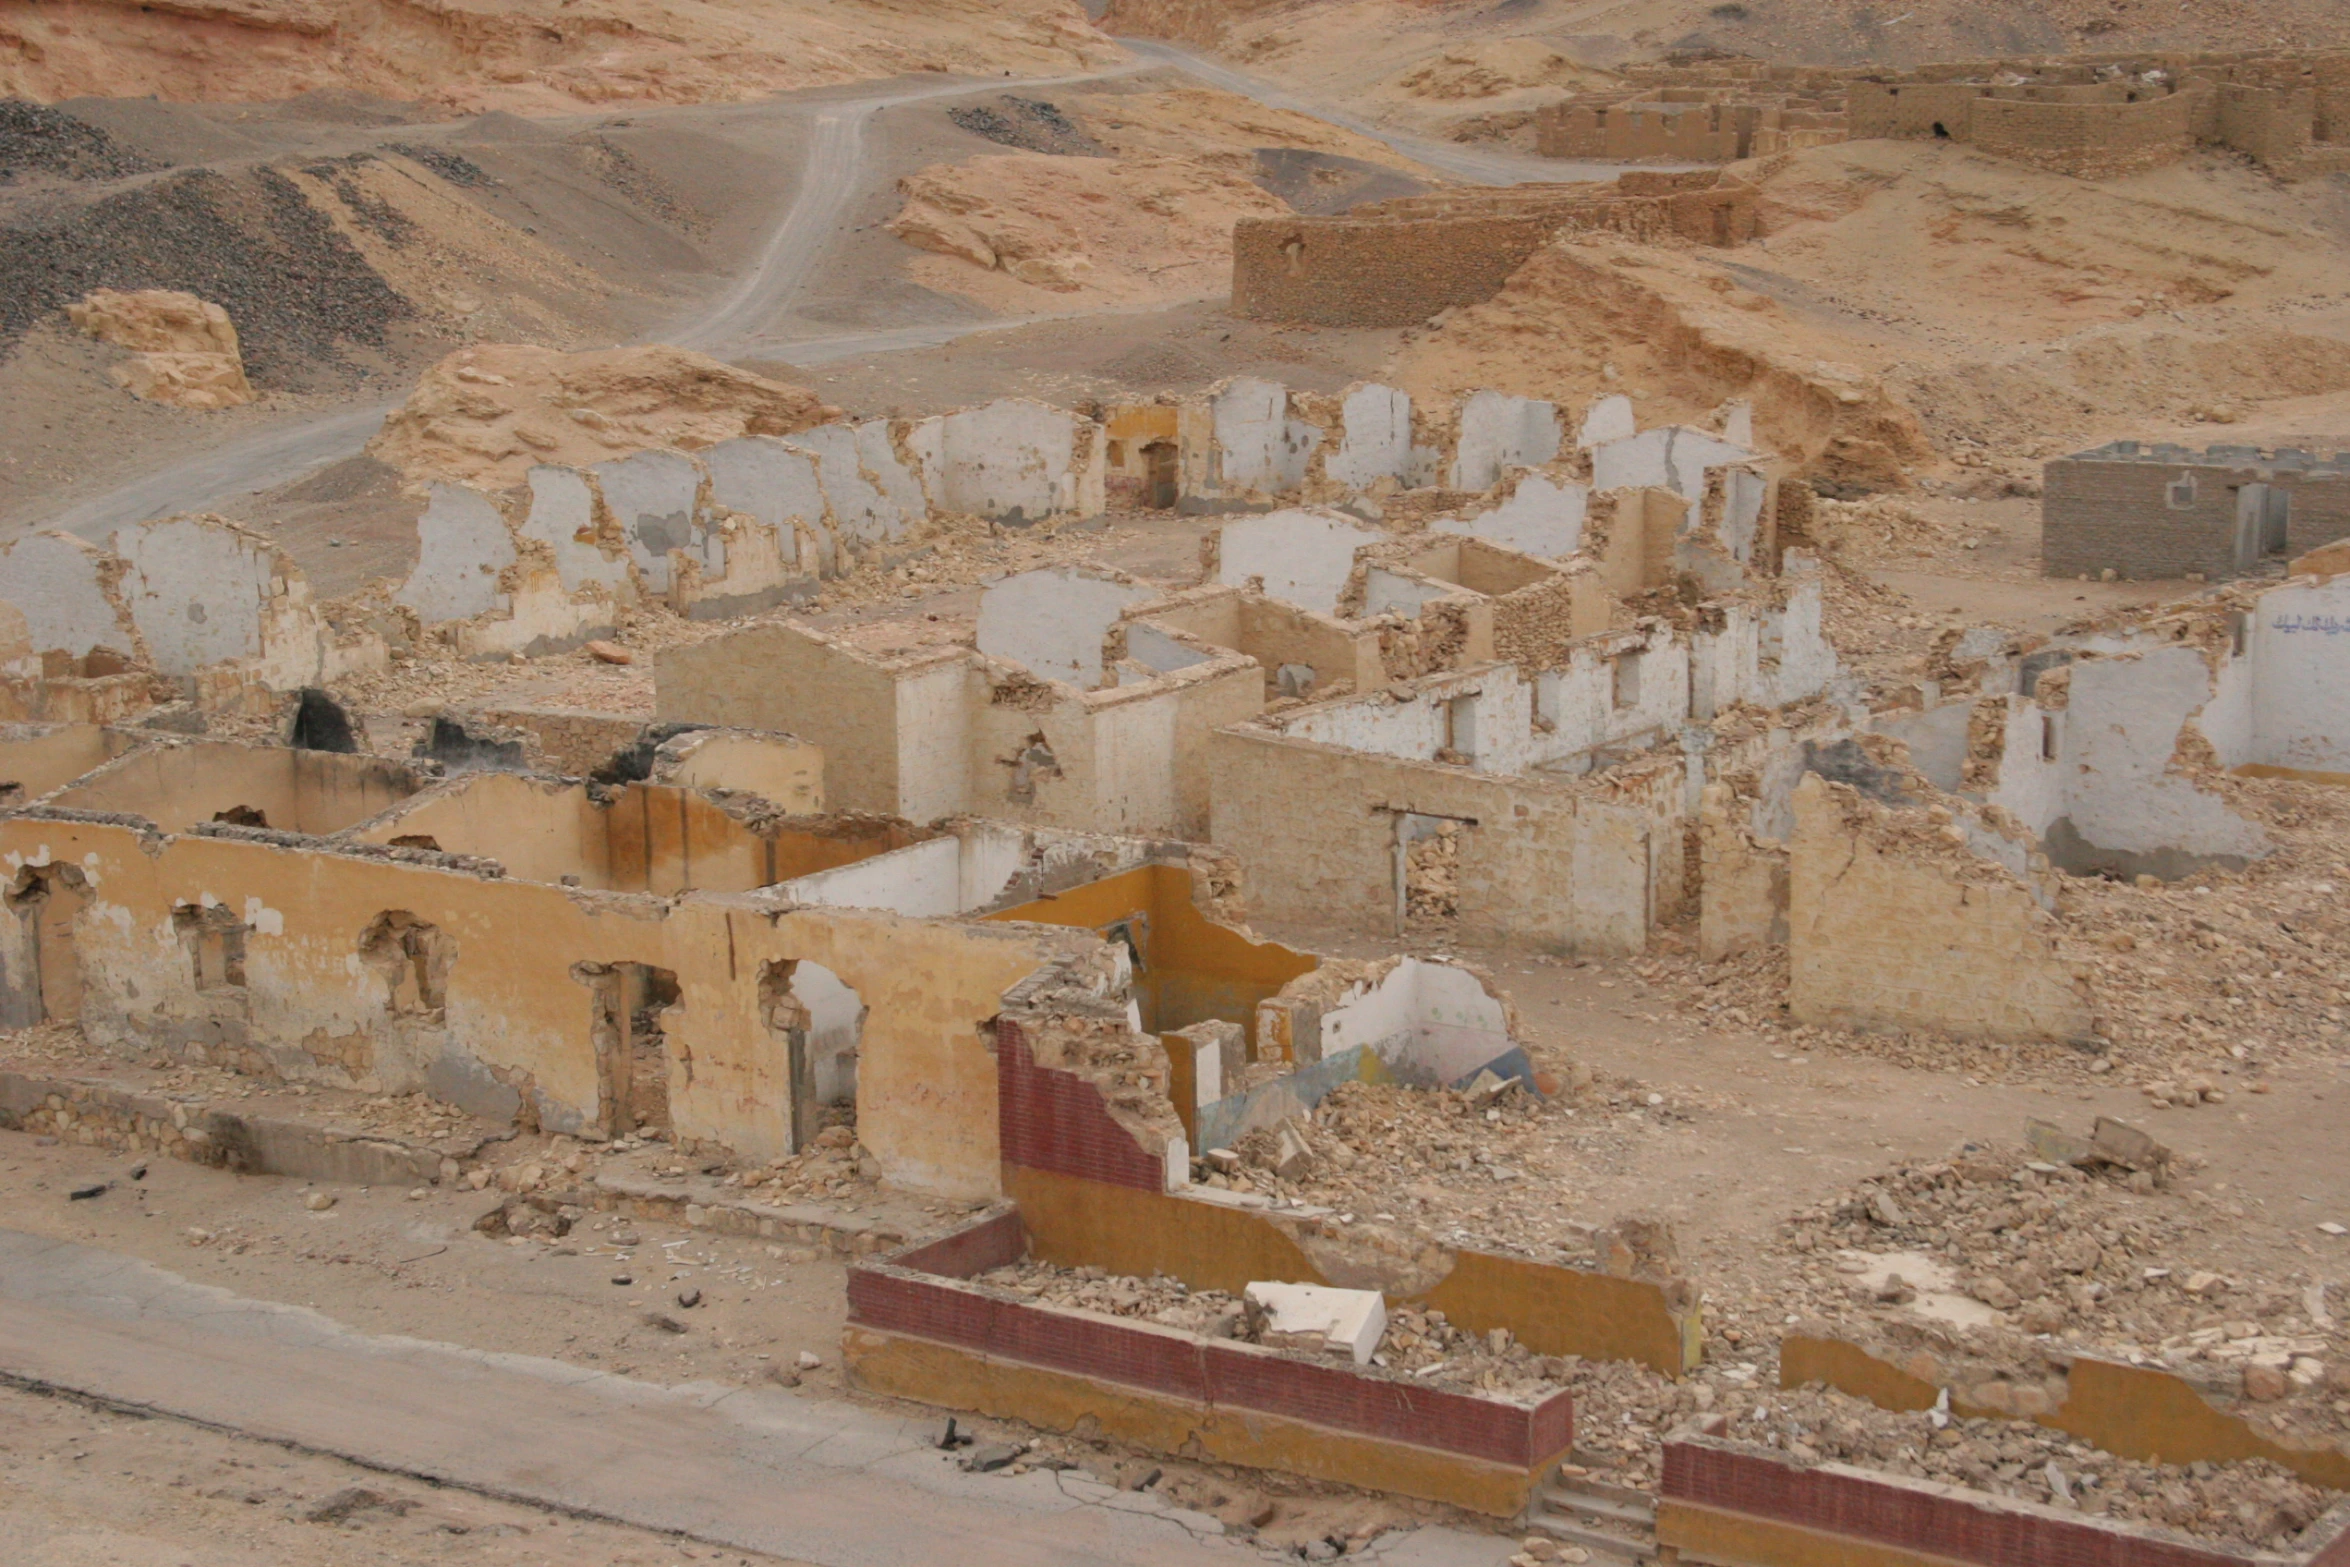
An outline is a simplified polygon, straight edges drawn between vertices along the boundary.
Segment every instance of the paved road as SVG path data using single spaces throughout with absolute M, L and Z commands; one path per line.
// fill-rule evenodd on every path
M 919 1439 L 920 1421 L 783 1391 L 648 1384 L 543 1359 L 356 1332 L 313 1310 L 236 1297 L 114 1252 L 0 1229 L 0 1382 L 198 1423 L 461 1489 L 831 1567 L 1251 1567 L 1268 1557 L 1201 1515 L 1060 1473 L 973 1477 Z M 1361 1559 L 1396 1567 L 1497 1567 L 1513 1547 L 1496 1536 L 1428 1528 L 1385 1537 Z

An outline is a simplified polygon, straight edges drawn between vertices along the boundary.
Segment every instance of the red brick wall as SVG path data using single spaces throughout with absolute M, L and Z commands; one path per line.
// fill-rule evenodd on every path
M 1046 1171 L 1154 1192 L 1166 1190 L 1163 1157 L 1138 1146 L 1131 1135 L 1112 1117 L 1094 1085 L 1073 1074 L 1036 1065 L 1019 1023 L 1007 1017 L 997 1023 L 1000 1155 L 1004 1164 Z
M 1685 1502 L 1990 1567 L 2241 1567 L 2259 1556 L 2161 1539 L 2130 1525 L 2084 1517 L 2078 1520 L 1976 1494 L 1955 1495 L 1927 1483 L 1796 1466 L 1760 1450 L 1697 1438 L 1666 1442 L 1660 1500 Z
M 1027 1250 L 1027 1232 L 1018 1212 L 1009 1211 L 950 1234 L 921 1247 L 897 1254 L 893 1260 L 900 1266 L 926 1273 L 964 1279 L 1023 1258 Z
M 1363 1373 L 1350 1365 L 1310 1363 L 1246 1344 L 1210 1340 L 1146 1323 L 1124 1322 L 1028 1303 L 999 1300 L 948 1280 L 924 1276 L 896 1264 L 867 1264 L 851 1270 L 848 1282 L 849 1317 L 855 1323 L 956 1345 L 1000 1359 L 1097 1378 L 1196 1403 L 1270 1413 L 1345 1431 L 1531 1470 L 1543 1466 L 1572 1446 L 1572 1398 L 1563 1391 L 1533 1409 Z

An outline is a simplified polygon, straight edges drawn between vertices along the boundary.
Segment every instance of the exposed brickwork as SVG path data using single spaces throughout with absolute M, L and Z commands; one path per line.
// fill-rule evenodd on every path
M 1155 1192 L 1166 1189 L 1162 1157 L 1138 1146 L 1131 1135 L 1111 1116 L 1096 1087 L 1074 1074 L 1037 1066 L 1018 1021 L 1006 1016 L 997 1024 L 997 1068 L 1001 1159 L 1008 1164 Z
M 967 1278 L 1025 1257 L 1028 1244 L 1026 1229 L 1017 1211 L 1008 1211 L 903 1253 L 895 1260 L 903 1267 L 947 1277 Z
M 2181 447 L 2116 444 L 2048 462 L 2043 485 L 2043 571 L 2051 576 L 2097 575 L 2110 568 L 2121 578 L 2145 580 L 2176 578 L 2197 572 L 2218 580 L 2277 552 L 2252 543 L 2248 559 L 2239 562 L 2238 509 L 2242 487 L 2265 483 L 2288 497 L 2283 554 L 2300 554 L 2350 534 L 2350 454 L 2328 455 L 2217 447 L 2203 453 Z
M 2350 50 L 2265 53 L 2147 53 L 1942 62 L 1906 70 L 1769 66 L 1747 61 L 1627 67 L 1635 85 L 1571 97 L 1536 114 L 1537 146 L 1549 156 L 1716 159 L 1764 155 L 1833 139 L 1837 124 L 1852 138 L 1942 138 L 2081 178 L 2106 177 L 2176 160 L 2198 143 L 2240 150 L 2282 176 L 2310 175 L 2350 169 Z
M 1032 1303 L 999 1300 L 952 1281 L 915 1272 L 905 1256 L 888 1263 L 852 1268 L 847 1285 L 851 1322 L 955 1345 L 990 1357 L 1079 1374 L 1200 1404 L 1250 1410 L 1529 1470 L 1542 1467 L 1573 1445 L 1572 1398 L 1563 1392 L 1532 1408 L 1437 1389 L 1339 1364 L 1316 1364 L 1244 1344 L 1211 1340 L 1146 1323 L 1129 1323 Z
M 1697 1437 L 1666 1442 L 1659 1502 L 1684 1502 L 1986 1567 L 2239 1567 L 2242 1563 L 2276 1560 L 2261 1553 L 2190 1544 L 2128 1523 L 2078 1516 L 1929 1482 L 1863 1473 L 1839 1466 L 1801 1467 L 1764 1450 Z
M 1754 236 L 1755 206 L 1752 188 L 1703 170 L 1693 174 L 1628 173 L 1612 184 L 1541 185 L 1443 194 L 1368 205 L 1341 216 L 1242 219 L 1234 229 L 1234 312 L 1251 318 L 1349 326 L 1409 325 L 1447 308 L 1490 299 L 1536 249 L 1561 231 L 1606 230 L 1645 240 L 1677 238 L 1703 244 L 1736 244 Z

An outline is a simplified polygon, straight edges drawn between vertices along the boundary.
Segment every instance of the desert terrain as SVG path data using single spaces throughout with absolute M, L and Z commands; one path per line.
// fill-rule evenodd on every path
M 0 938 L 0 1496 L 27 1564 L 731 1563 L 1382 1561 L 1408 1567 L 1677 1560 L 1673 1444 L 1942 1490 L 2154 1549 L 2299 1561 L 2350 1521 L 2350 811 L 2334 600 L 2350 392 L 2350 14 L 2316 0 L 1891 6 L 1706 0 L 1139 0 L 390 6 L 375 0 L 0 0 L 0 801 L 9 911 Z M 1980 89 L 2087 105 L 2203 92 L 2165 155 L 2087 171 L 1949 134 L 1824 135 L 1747 157 L 1545 158 L 1538 116 L 1709 70 L 1899 72 L 1990 57 L 2045 65 Z M 1266 1438 L 1108 1372 L 1023 1380 L 1020 1345 L 888 1336 L 872 1302 L 937 1268 L 955 1299 L 1207 1344 L 1511 1412 L 1574 1407 L 1572 1439 L 1517 1468 L 1276 1409 Z M 2118 442 L 2238 449 L 2233 567 L 2065 569 L 2064 459 Z M 1095 1161 L 1107 1126 L 1151 1199 L 1281 1224 L 1291 1276 L 1377 1312 L 1376 1356 L 1140 1251 Z M 1674 1351 L 1545 1348 L 1556 1304 L 1491 1327 L 1425 1286 L 1472 1254 L 1654 1300 Z M 1298 793 L 1403 759 L 1330 816 L 1390 822 L 1394 912 L 1299 881 L 1340 857 L 1301 806 L 1295 853 L 1234 761 L 1288 750 Z M 335 755 L 369 808 L 214 806 L 198 756 Z M 1340 1081 L 1322 1023 L 1402 972 L 1475 996 Z M 2083 1364 L 2169 1372 L 2212 1447 L 2129 1445 L 2090 1417 Z M 410 908 L 304 926 L 345 872 L 488 890 L 455 948 Z M 2225 138 L 2256 82 L 2185 80 L 2220 56 L 2312 62 L 2295 148 Z M 1373 235 L 1430 298 L 1513 244 L 1493 286 L 1425 308 L 1359 307 L 1388 277 L 1308 274 L 1342 231 Z M 1226 1054 L 1163 1021 L 1188 941 L 1295 969 L 1195 1006 Z M 766 848 L 764 870 L 653 870 L 654 800 Z M 815 770 L 816 810 L 687 759 L 697 732 L 746 737 Z M 828 885 L 881 843 L 966 858 L 895 903 Z M 1244 235 L 1291 231 L 1286 265 L 1328 308 L 1243 308 Z M 848 1077 L 818 1104 L 805 968 L 848 998 Z M 1182 877 L 1180 903 L 1093 919 L 1074 866 Z M 1022 1255 L 950 1271 L 937 1252 L 1032 1204 Z M 1916 930 L 1993 928 L 1865 979 L 1831 947 L 1899 952 Z M 1652 437 L 1714 455 L 1610 486 L 1606 455 Z M 1507 1051 L 1438 1072 L 1409 1055 L 1491 1020 Z M 672 970 L 629 955 L 713 909 L 723 923 Z M 2136 791 L 2127 846 L 2082 837 L 2102 786 Z M 643 820 L 550 871 L 575 795 L 582 820 Z M 508 815 L 401 820 L 508 784 L 535 792 Z M 1008 827 L 1027 858 L 980 894 L 973 842 Z M 1346 476 L 1374 393 L 1397 455 Z M 1477 469 L 1481 407 L 1537 432 Z M 1269 530 L 1343 551 L 1321 591 Z M 1508 766 L 1485 731 L 1498 690 L 1525 709 Z M 170 660 L 249 621 L 254 657 Z M 1533 839 L 1550 801 L 1584 826 L 1570 855 Z M 1571 186 L 1606 218 L 1514 218 Z M 1671 214 L 1697 191 L 1738 218 L 1704 235 Z M 815 497 L 763 511 L 754 458 Z M 2096 672 L 2144 665 L 2176 683 L 2115 694 Z M 1637 816 L 1630 870 L 1590 871 Z

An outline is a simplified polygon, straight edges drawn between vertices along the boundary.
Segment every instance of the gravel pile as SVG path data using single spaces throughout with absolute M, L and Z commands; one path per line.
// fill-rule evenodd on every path
M 116 143 L 103 131 L 54 108 L 17 99 L 0 99 L 0 185 L 31 171 L 76 180 L 106 180 L 148 171 L 158 166 Z

